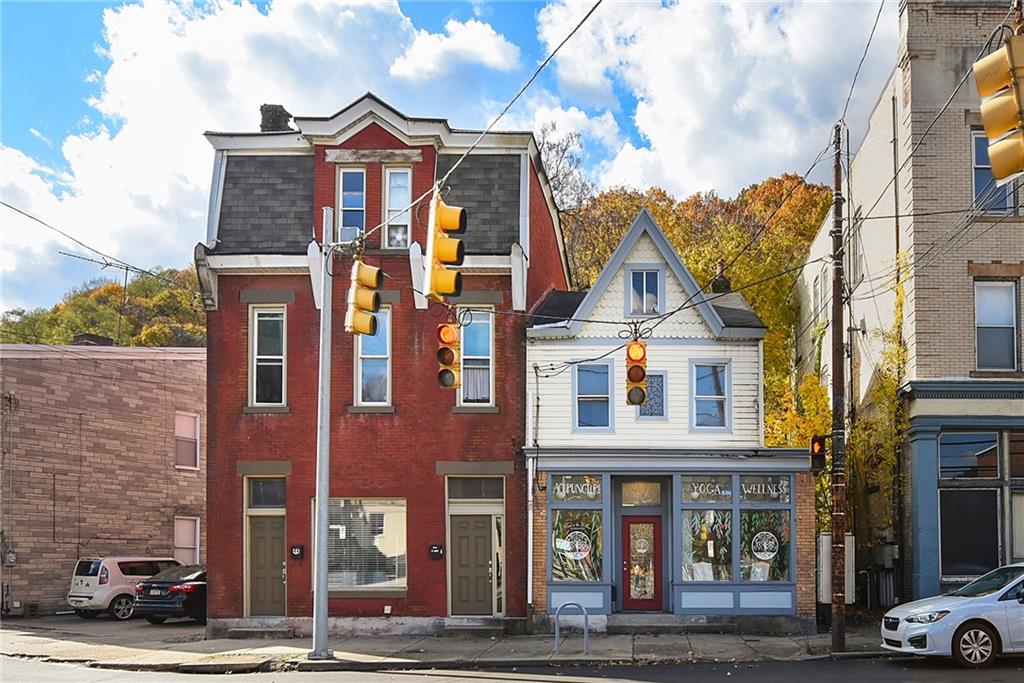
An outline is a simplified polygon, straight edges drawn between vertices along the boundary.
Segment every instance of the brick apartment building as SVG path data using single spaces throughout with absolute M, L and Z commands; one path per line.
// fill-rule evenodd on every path
M 480 134 L 450 128 L 445 120 L 407 117 L 369 93 L 330 117 L 291 117 L 282 108 L 264 104 L 261 133 L 207 133 L 216 152 L 207 240 L 196 247 L 196 261 L 208 313 L 209 395 L 209 509 L 218 522 L 209 532 L 217 553 L 210 556 L 209 629 L 216 634 L 237 626 L 283 627 L 307 634 L 311 629 L 313 548 L 312 507 L 315 469 L 319 314 L 313 298 L 306 254 L 311 238 L 320 241 L 322 208 L 333 207 L 336 223 L 328 241 L 385 223 L 367 238 L 366 261 L 385 271 L 378 334 L 355 338 L 341 329 L 348 283 L 346 259 L 335 264 L 329 526 L 329 613 L 332 631 L 433 632 L 458 624 L 515 629 L 526 620 L 526 534 L 524 457 L 525 314 L 550 288 L 566 288 L 567 274 L 557 213 L 531 132 L 489 133 L 449 180 L 444 201 L 467 208 L 463 293 L 452 302 L 474 310 L 464 321 L 462 389 L 443 390 L 436 381 L 435 332 L 444 312 L 418 299 L 412 287 L 426 237 L 426 206 L 404 216 L 397 211 L 431 187 Z
M 907 255 L 903 332 L 909 355 L 902 394 L 909 426 L 900 462 L 903 498 L 895 527 L 867 529 L 855 518 L 862 548 L 870 541 L 880 549 L 871 557 L 859 552 L 860 569 L 880 578 L 872 588 L 874 603 L 929 596 L 1007 562 L 1024 560 L 1024 371 L 1021 340 L 1024 221 L 1020 205 L 1024 198 L 1019 180 L 998 188 L 992 181 L 976 91 L 971 77 L 936 120 L 937 115 L 1009 9 L 1005 1 L 904 0 L 900 5 L 900 40 L 894 71 L 880 94 L 847 180 L 847 274 L 851 296 L 847 325 L 865 330 L 851 339 L 852 369 L 827 367 L 831 352 L 828 334 L 817 342 L 815 328 L 831 315 L 831 273 L 818 259 L 830 253 L 829 217 L 813 242 L 798 288 L 802 311 L 798 374 L 813 372 L 820 342 L 821 380 L 827 383 L 832 372 L 846 372 L 853 387 L 853 406 L 860 415 L 872 410 L 867 397 L 883 353 L 879 331 L 892 329 L 894 319 L 894 266 L 898 249 Z M 892 185 L 894 158 L 901 171 Z
M 65 601 L 77 558 L 121 555 L 174 556 L 185 562 L 205 561 L 206 452 L 204 439 L 206 404 L 206 349 L 0 344 L 0 393 L 3 407 L 0 479 L 0 591 L 4 614 L 43 614 L 70 609 Z

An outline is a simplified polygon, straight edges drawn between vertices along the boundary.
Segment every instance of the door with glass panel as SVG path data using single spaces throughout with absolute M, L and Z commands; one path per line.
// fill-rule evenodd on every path
M 660 611 L 662 607 L 662 575 L 661 516 L 622 516 L 622 571 L 623 609 L 639 611 Z

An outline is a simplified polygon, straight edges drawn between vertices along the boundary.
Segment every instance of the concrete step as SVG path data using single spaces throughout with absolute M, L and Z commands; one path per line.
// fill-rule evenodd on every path
M 607 634 L 612 635 L 692 633 L 734 633 L 738 632 L 736 617 L 729 616 L 679 615 L 651 613 L 647 614 L 612 614 L 607 617 Z
M 259 627 L 245 628 L 239 627 L 237 628 L 230 628 L 227 633 L 227 637 L 231 639 L 264 639 L 269 640 L 294 638 L 294 628 L 290 627 Z
M 450 617 L 446 619 L 442 635 L 449 637 L 494 638 L 501 638 L 505 633 L 505 624 L 503 619 L 491 617 Z

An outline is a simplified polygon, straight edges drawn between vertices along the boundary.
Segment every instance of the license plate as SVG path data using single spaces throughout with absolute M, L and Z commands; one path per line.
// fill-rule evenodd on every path
M 159 589 L 152 589 L 149 591 L 149 595 L 153 596 L 157 596 L 161 595 L 162 591 Z

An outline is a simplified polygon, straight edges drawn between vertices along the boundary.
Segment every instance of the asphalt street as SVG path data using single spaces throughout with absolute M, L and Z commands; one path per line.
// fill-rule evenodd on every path
M 944 660 L 866 659 L 836 661 L 770 662 L 753 664 L 705 663 L 670 666 L 575 668 L 513 669 L 493 671 L 446 671 L 319 673 L 291 672 L 232 675 L 223 683 L 258 683 L 331 681 L 341 683 L 501 683 L 509 682 L 562 683 L 618 682 L 665 683 L 680 681 L 735 681 L 766 682 L 827 681 L 831 683 L 879 683 L 913 681 L 932 683 L 975 681 L 1018 683 L 1024 679 L 1024 658 L 1004 658 L 993 667 L 982 671 L 963 670 Z M 195 682 L 216 683 L 218 676 L 104 670 L 32 660 L 1 657 L 0 662 L 0 679 L 5 683 L 114 683 Z

